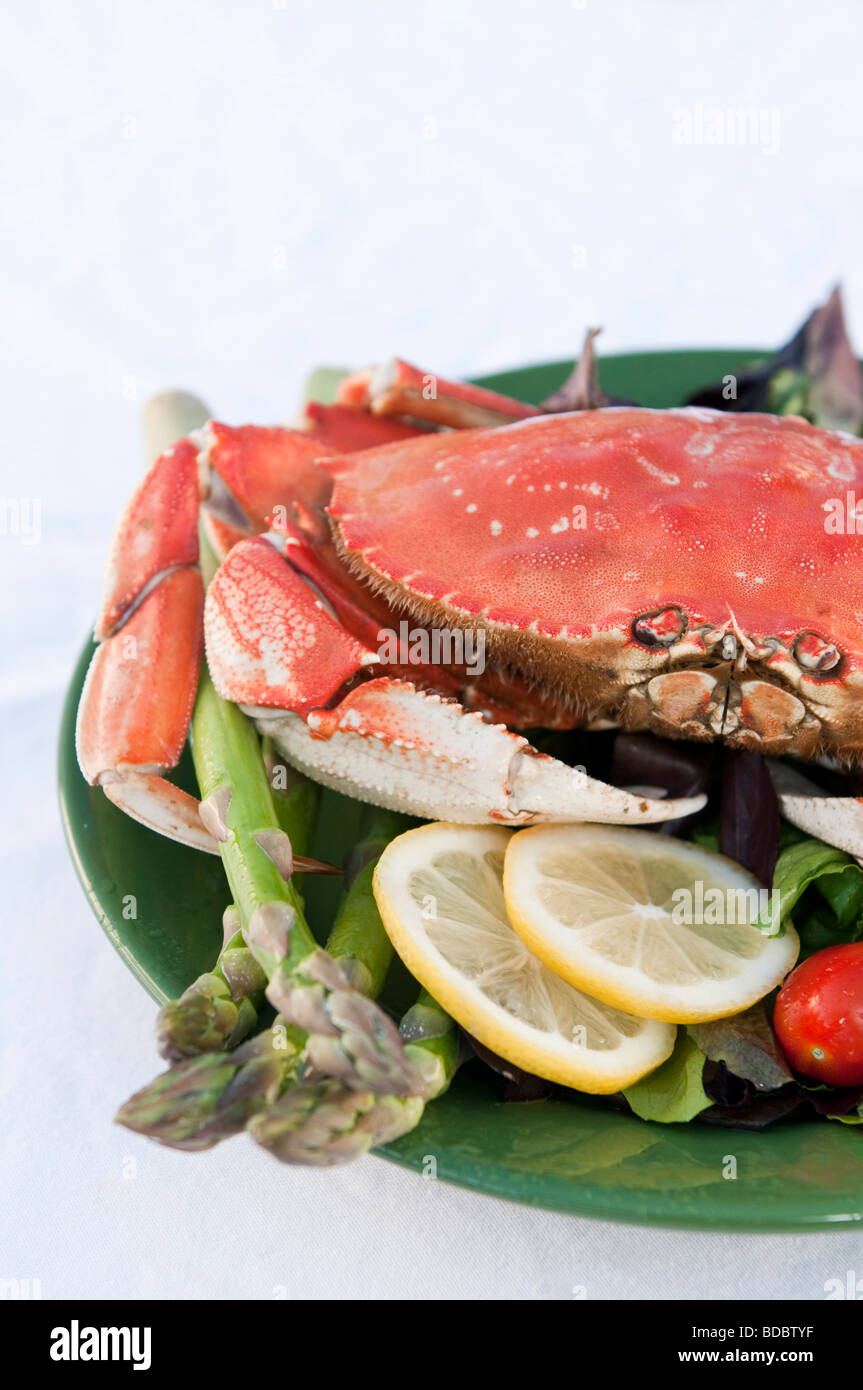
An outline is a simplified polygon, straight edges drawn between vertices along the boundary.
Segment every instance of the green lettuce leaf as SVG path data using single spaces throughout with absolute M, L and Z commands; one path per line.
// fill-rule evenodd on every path
M 780 893 L 781 915 L 783 923 L 793 914 L 793 922 L 801 940 L 801 959 L 827 946 L 863 939 L 863 867 L 850 855 L 810 837 L 784 848 L 777 862 L 772 888 Z
M 623 1093 L 633 1112 L 642 1119 L 666 1123 L 687 1122 L 712 1104 L 703 1087 L 702 1080 L 705 1055 L 685 1030 L 680 1029 L 672 1055 L 653 1072 L 625 1089 Z

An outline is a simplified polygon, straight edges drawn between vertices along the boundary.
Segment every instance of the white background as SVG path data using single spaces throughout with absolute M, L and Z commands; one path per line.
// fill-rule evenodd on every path
M 2 769 L 2 1214 L 0 1278 L 40 1279 L 43 1296 L 270 1297 L 279 1285 L 291 1296 L 564 1298 L 582 1284 L 591 1298 L 823 1297 L 825 1280 L 863 1269 L 862 1236 L 752 1237 L 648 1232 L 524 1210 L 416 1178 L 376 1159 L 329 1173 L 283 1170 L 242 1139 L 198 1158 L 163 1151 L 109 1125 L 114 1106 L 154 1071 L 151 1003 L 105 943 L 78 888 L 59 837 L 53 761 L 61 692 L 97 604 L 101 564 L 114 517 L 141 469 L 136 412 L 149 390 L 178 383 L 195 388 L 228 420 L 278 420 L 293 407 L 304 371 L 322 361 L 359 364 L 397 352 L 447 374 L 574 354 L 587 323 L 605 323 L 604 350 L 660 345 L 779 343 L 839 276 L 863 346 L 863 167 L 861 161 L 863 11 L 857 3 L 633 0 L 299 2 L 295 0 L 79 0 L 73 5 L 6 0 L 0 40 L 3 157 L 0 274 L 0 493 L 41 506 L 41 541 L 0 534 Z M 735 147 L 676 144 L 673 130 L 696 105 L 763 110 L 779 141 Z M 125 1156 L 137 1159 L 137 1177 L 123 1178 Z

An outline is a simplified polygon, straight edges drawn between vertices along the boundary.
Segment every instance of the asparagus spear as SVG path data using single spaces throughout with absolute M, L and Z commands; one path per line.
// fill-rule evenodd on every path
M 215 966 L 190 985 L 179 999 L 167 1003 L 156 1018 L 157 1051 L 172 1063 L 200 1053 L 233 1048 L 254 1028 L 265 997 L 267 975 L 245 942 L 241 914 L 231 905 L 223 916 L 223 945 Z M 261 748 L 278 823 L 289 839 L 288 855 L 294 868 L 299 857 L 307 855 L 319 802 L 320 787 L 292 769 L 289 782 L 275 784 L 276 757 L 272 739 L 266 737 Z M 191 420 L 200 425 L 207 417 L 205 406 L 181 392 L 168 392 L 152 398 L 144 412 L 144 430 L 150 456 L 158 453 L 181 423 Z M 199 533 L 200 568 L 207 586 L 218 568 L 218 559 L 202 527 Z M 214 807 L 202 805 L 202 814 L 209 827 L 214 825 Z M 304 867 L 325 868 L 314 861 L 304 861 Z M 214 829 L 220 834 L 217 816 Z M 196 408 L 201 418 L 194 421 Z M 203 662 L 202 677 L 207 672 Z
M 417 1001 L 402 1019 L 400 1032 L 405 1044 L 405 1052 L 414 1074 L 414 1094 L 404 1097 L 359 1091 L 329 1079 L 314 1081 L 301 1080 L 272 1103 L 254 1111 L 246 1127 L 253 1138 L 282 1162 L 330 1167 L 360 1157 L 378 1144 L 390 1141 L 417 1127 L 427 1103 L 448 1088 L 460 1060 L 460 1043 L 456 1025 L 424 990 Z
M 169 1146 L 192 1151 L 208 1148 L 242 1129 L 249 1118 L 272 1103 L 298 1077 L 306 1035 L 278 1016 L 271 1028 L 232 1052 L 213 1053 L 185 1060 L 157 1078 L 126 1102 L 115 1117 L 119 1123 Z M 329 953 L 349 977 L 374 995 L 381 989 L 393 953 L 371 895 L 371 878 L 377 859 L 390 839 L 408 824 L 405 818 L 386 811 L 375 811 L 362 841 L 351 851 L 346 864 L 346 888 L 327 945 Z
M 219 957 L 212 970 L 204 973 L 177 999 L 166 1003 L 157 1015 L 156 1038 L 158 1051 L 167 1061 L 176 1062 L 203 1052 L 217 1052 L 235 1047 L 256 1025 L 267 981 L 266 974 L 244 942 L 239 912 L 231 905 L 223 916 L 224 940 Z M 288 834 L 292 847 L 300 854 L 307 855 L 321 789 L 299 773 L 284 791 L 273 788 L 272 751 L 265 740 L 263 750 L 279 825 Z
M 353 986 L 348 974 L 328 952 L 317 945 L 303 915 L 301 901 L 292 880 L 293 854 L 289 836 L 279 827 L 254 727 L 236 706 L 219 698 L 204 664 L 201 673 L 192 724 L 192 750 L 202 801 L 202 817 L 219 841 L 224 866 L 242 924 L 246 944 L 267 976 L 266 997 L 281 1015 L 308 1034 L 307 1057 L 318 1069 L 353 1087 L 388 1094 L 409 1094 L 412 1077 L 396 1027 L 382 1010 Z
M 233 1048 L 255 1027 L 266 984 L 266 976 L 242 940 L 239 917 L 235 907 L 229 905 L 223 916 L 224 937 L 222 950 L 212 970 L 201 974 L 178 999 L 167 1002 L 157 1014 L 155 1033 L 158 1053 L 167 1061 L 176 1062 L 201 1054 Z
M 296 1082 L 302 1071 L 303 1035 L 278 1018 L 273 1026 L 230 1052 L 201 1054 L 172 1067 L 132 1097 L 118 1110 L 115 1121 L 166 1146 L 190 1152 L 203 1151 L 248 1128 L 254 1139 L 284 1163 L 330 1166 L 352 1160 L 416 1127 L 427 1103 L 448 1088 L 461 1056 L 456 1026 L 430 998 L 423 995 L 402 1021 L 402 1029 L 413 1029 L 417 1012 L 422 1013 L 424 1033 L 407 1042 L 405 1050 L 415 1071 L 416 1096 L 380 1096 L 329 1080 Z
M 243 1130 L 250 1117 L 272 1102 L 297 1073 L 302 1059 L 304 1035 L 278 1019 L 272 1027 L 228 1052 L 210 1052 L 191 1057 L 165 1071 L 121 1106 L 114 1119 L 125 1127 L 173 1148 L 189 1151 L 202 1151 Z
M 272 1104 L 253 1114 L 247 1127 L 253 1138 L 282 1162 L 331 1166 L 361 1156 L 371 1148 L 409 1131 L 420 1121 L 426 1102 L 445 1091 L 459 1062 L 460 1044 L 455 1024 L 424 990 L 401 1022 L 400 1031 L 413 1078 L 410 1096 L 376 1095 L 371 1091 L 356 1089 L 339 1081 L 305 1074 Z M 373 874 L 379 856 L 397 829 L 404 828 L 404 818 L 380 812 L 363 840 L 354 848 L 346 865 L 346 888 L 328 948 L 344 959 L 354 958 L 354 968 L 348 972 L 357 985 L 374 996 L 382 986 L 392 952 L 373 893 Z M 368 972 L 365 963 L 374 960 L 375 968 Z M 356 959 L 361 949 L 365 960 Z

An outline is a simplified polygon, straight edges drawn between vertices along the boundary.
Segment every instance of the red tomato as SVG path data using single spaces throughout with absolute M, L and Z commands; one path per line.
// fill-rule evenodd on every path
M 863 1086 L 863 946 L 862 942 L 829 947 L 816 953 L 792 972 L 782 987 L 777 998 L 773 1021 L 777 1036 L 790 1064 L 801 1073 L 833 1086 Z

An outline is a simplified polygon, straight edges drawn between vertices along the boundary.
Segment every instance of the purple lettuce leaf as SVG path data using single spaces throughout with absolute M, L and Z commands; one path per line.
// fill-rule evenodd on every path
M 759 1092 L 773 1091 L 795 1080 L 776 1037 L 762 1001 L 736 1016 L 688 1026 L 689 1032 L 710 1062 L 723 1064 L 734 1077 L 749 1083 Z
M 778 799 L 763 755 L 747 750 L 725 748 L 723 752 L 720 821 L 720 851 L 747 869 L 767 887 L 772 885 L 779 848 L 780 816 Z
M 602 330 L 598 328 L 589 328 L 586 334 L 581 354 L 571 373 L 561 387 L 542 402 L 540 408 L 543 412 L 554 413 L 600 409 L 608 406 L 634 404 L 624 398 L 609 396 L 600 387 L 598 361 L 594 346 L 594 340 Z
M 863 430 L 863 375 L 847 334 L 840 290 L 837 286 L 824 305 L 815 309 L 792 337 L 774 356 L 743 367 L 733 377 L 734 390 L 730 390 L 728 377 L 693 394 L 686 404 L 733 411 L 757 411 L 781 414 L 801 414 L 818 426 L 858 434 Z

